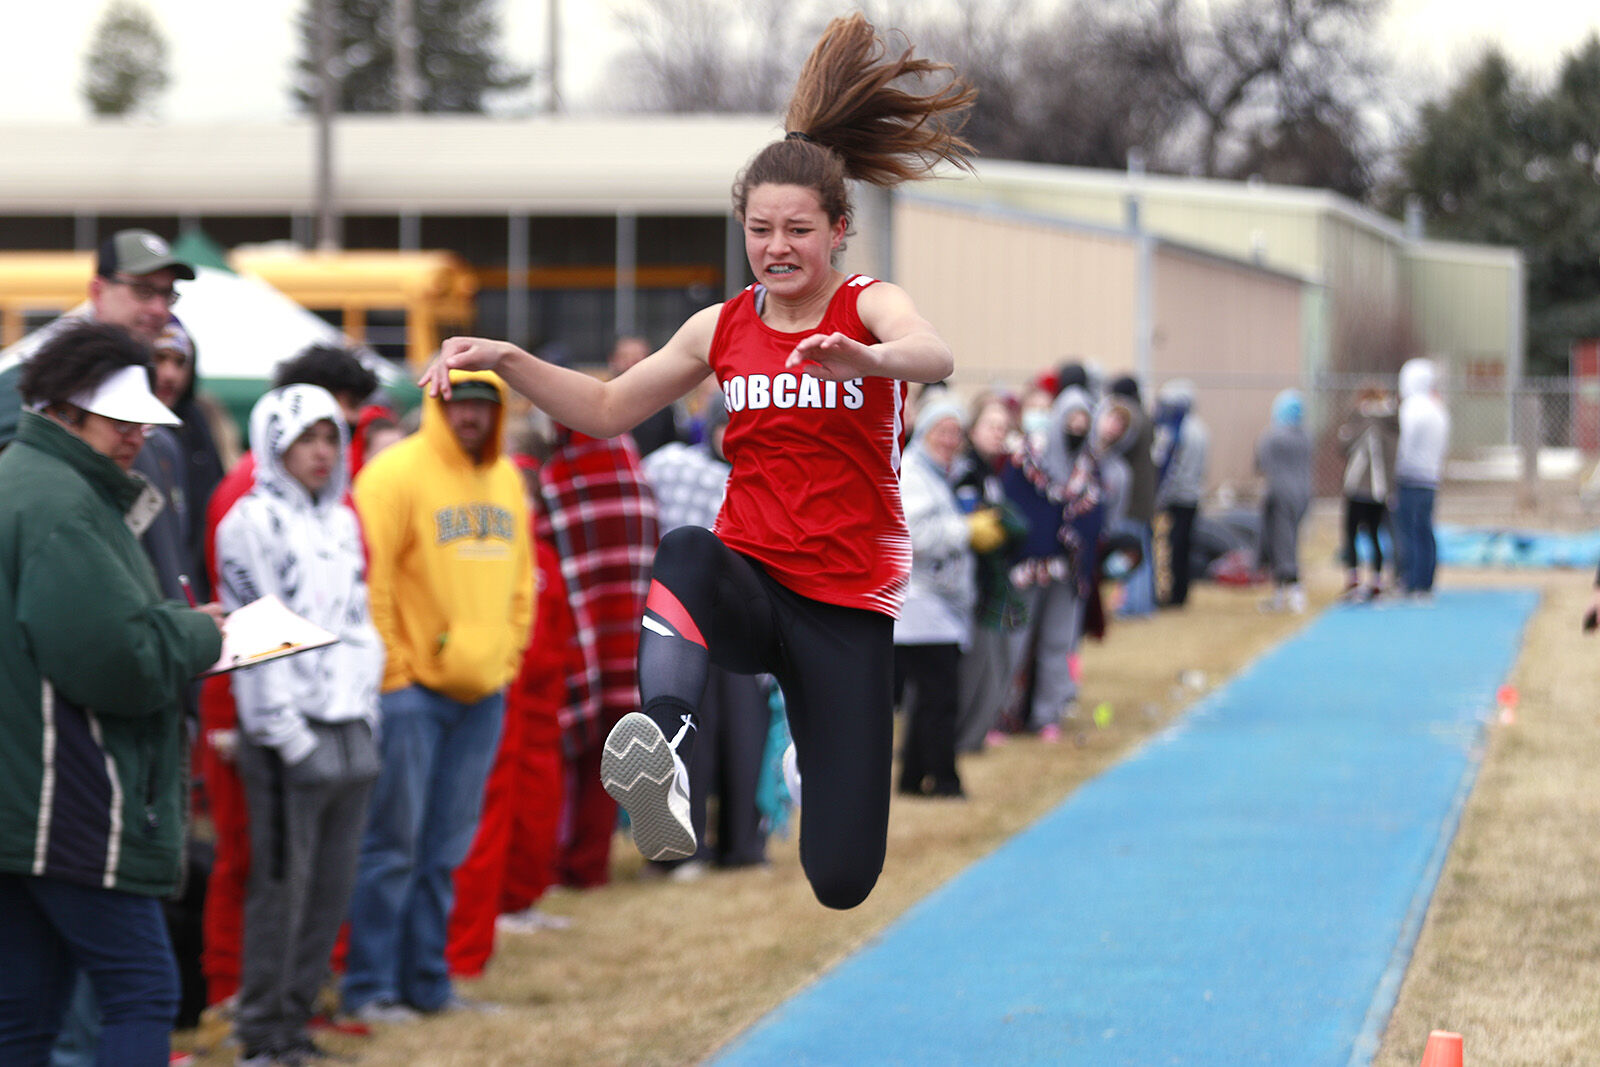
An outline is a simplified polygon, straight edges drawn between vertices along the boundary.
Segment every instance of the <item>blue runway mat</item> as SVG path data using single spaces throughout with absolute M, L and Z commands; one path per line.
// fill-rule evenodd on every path
M 1057 1064 L 1210 1067 L 1365 1064 L 1373 1055 L 1476 769 L 1483 726 L 1538 598 L 1531 592 L 1445 592 L 1432 604 L 1332 609 L 1196 706 L 1181 722 L 1075 793 L 1057 809 L 914 907 L 883 934 L 735 1041 L 715 1064 Z

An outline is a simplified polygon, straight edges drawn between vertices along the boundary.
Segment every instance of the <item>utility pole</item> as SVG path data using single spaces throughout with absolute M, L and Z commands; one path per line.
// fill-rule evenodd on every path
M 549 87 L 547 110 L 549 114 L 557 114 L 561 111 L 560 88 L 560 23 L 559 0 L 546 0 L 547 8 L 547 64 Z
M 418 49 L 420 42 L 420 33 L 415 24 L 415 0 L 395 0 L 396 50 L 396 87 L 399 112 L 404 115 L 417 113 L 420 97 L 420 80 L 418 74 Z
M 319 250 L 332 251 L 339 249 L 338 219 L 334 201 L 333 148 L 332 130 L 339 79 L 335 71 L 336 29 L 334 6 L 337 0 L 317 0 L 317 66 L 319 78 L 316 131 L 316 181 L 315 195 L 317 214 L 316 242 Z

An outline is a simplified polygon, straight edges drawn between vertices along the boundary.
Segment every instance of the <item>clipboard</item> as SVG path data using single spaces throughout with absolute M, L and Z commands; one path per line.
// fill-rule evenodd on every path
M 267 595 L 226 615 L 222 650 L 218 661 L 199 676 L 206 677 L 260 664 L 337 643 L 338 637 L 291 611 L 274 595 Z

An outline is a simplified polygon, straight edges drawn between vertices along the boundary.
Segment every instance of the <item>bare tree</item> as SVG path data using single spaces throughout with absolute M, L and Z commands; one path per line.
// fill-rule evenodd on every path
M 612 105 L 628 108 L 676 112 L 773 112 L 785 105 L 800 65 L 824 22 L 816 4 L 800 0 L 636 0 L 615 17 L 632 42 L 632 49 L 616 59 L 610 78 Z
M 1238 176 L 1253 146 L 1289 145 L 1294 127 L 1313 120 L 1322 127 L 1320 136 L 1352 137 L 1378 66 L 1372 48 L 1372 28 L 1388 0 L 1238 0 L 1231 4 L 1207 5 L 1202 13 L 1191 0 L 1082 0 L 1081 6 L 1121 29 L 1115 40 L 1119 58 L 1149 73 L 1181 111 L 1182 119 L 1160 154 L 1170 162 L 1186 157 L 1193 172 L 1208 176 Z M 1360 143 L 1345 146 L 1359 152 Z
M 1021 114 L 1030 91 L 1029 74 L 1022 47 L 1029 38 L 1029 0 L 959 0 L 936 3 L 883 2 L 865 8 L 878 25 L 914 44 L 920 54 L 948 63 L 979 92 L 963 133 L 982 155 L 998 158 L 1028 158 L 1028 126 Z
M 983 156 L 1120 169 L 1137 148 L 1152 170 L 1222 177 L 1257 175 L 1277 181 L 1326 187 L 1360 198 L 1372 185 L 1372 160 L 1382 147 L 1371 130 L 1371 106 L 1384 82 L 1373 44 L 1372 23 L 1388 0 L 1098 0 L 1074 0 L 1043 9 L 1028 0 L 863 0 L 863 10 L 892 40 L 897 29 L 922 54 L 952 63 L 980 92 L 965 134 Z M 615 72 L 628 106 L 665 110 L 772 111 L 782 106 L 799 64 L 826 16 L 812 0 L 635 0 L 621 20 L 635 44 Z
M 1135 149 L 1153 166 L 1177 169 L 1163 155 L 1182 118 L 1182 109 L 1157 64 L 1130 39 L 1130 28 L 1120 20 L 1107 17 L 1097 8 L 1078 4 L 1058 12 L 1043 33 L 1033 34 L 1019 44 L 1025 65 L 1023 105 L 1016 115 L 1022 128 L 1014 135 L 1032 149 L 1019 158 L 1090 167 L 1121 168 Z

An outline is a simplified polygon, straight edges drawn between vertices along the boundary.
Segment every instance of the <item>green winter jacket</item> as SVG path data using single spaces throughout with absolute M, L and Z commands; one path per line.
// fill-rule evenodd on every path
M 210 617 L 160 597 L 154 574 L 135 532 L 159 511 L 159 495 L 77 437 L 40 414 L 23 411 L 16 440 L 0 455 L 0 738 L 0 870 L 161 897 L 175 890 L 180 870 L 186 778 L 180 694 L 187 683 L 220 656 L 220 637 Z

